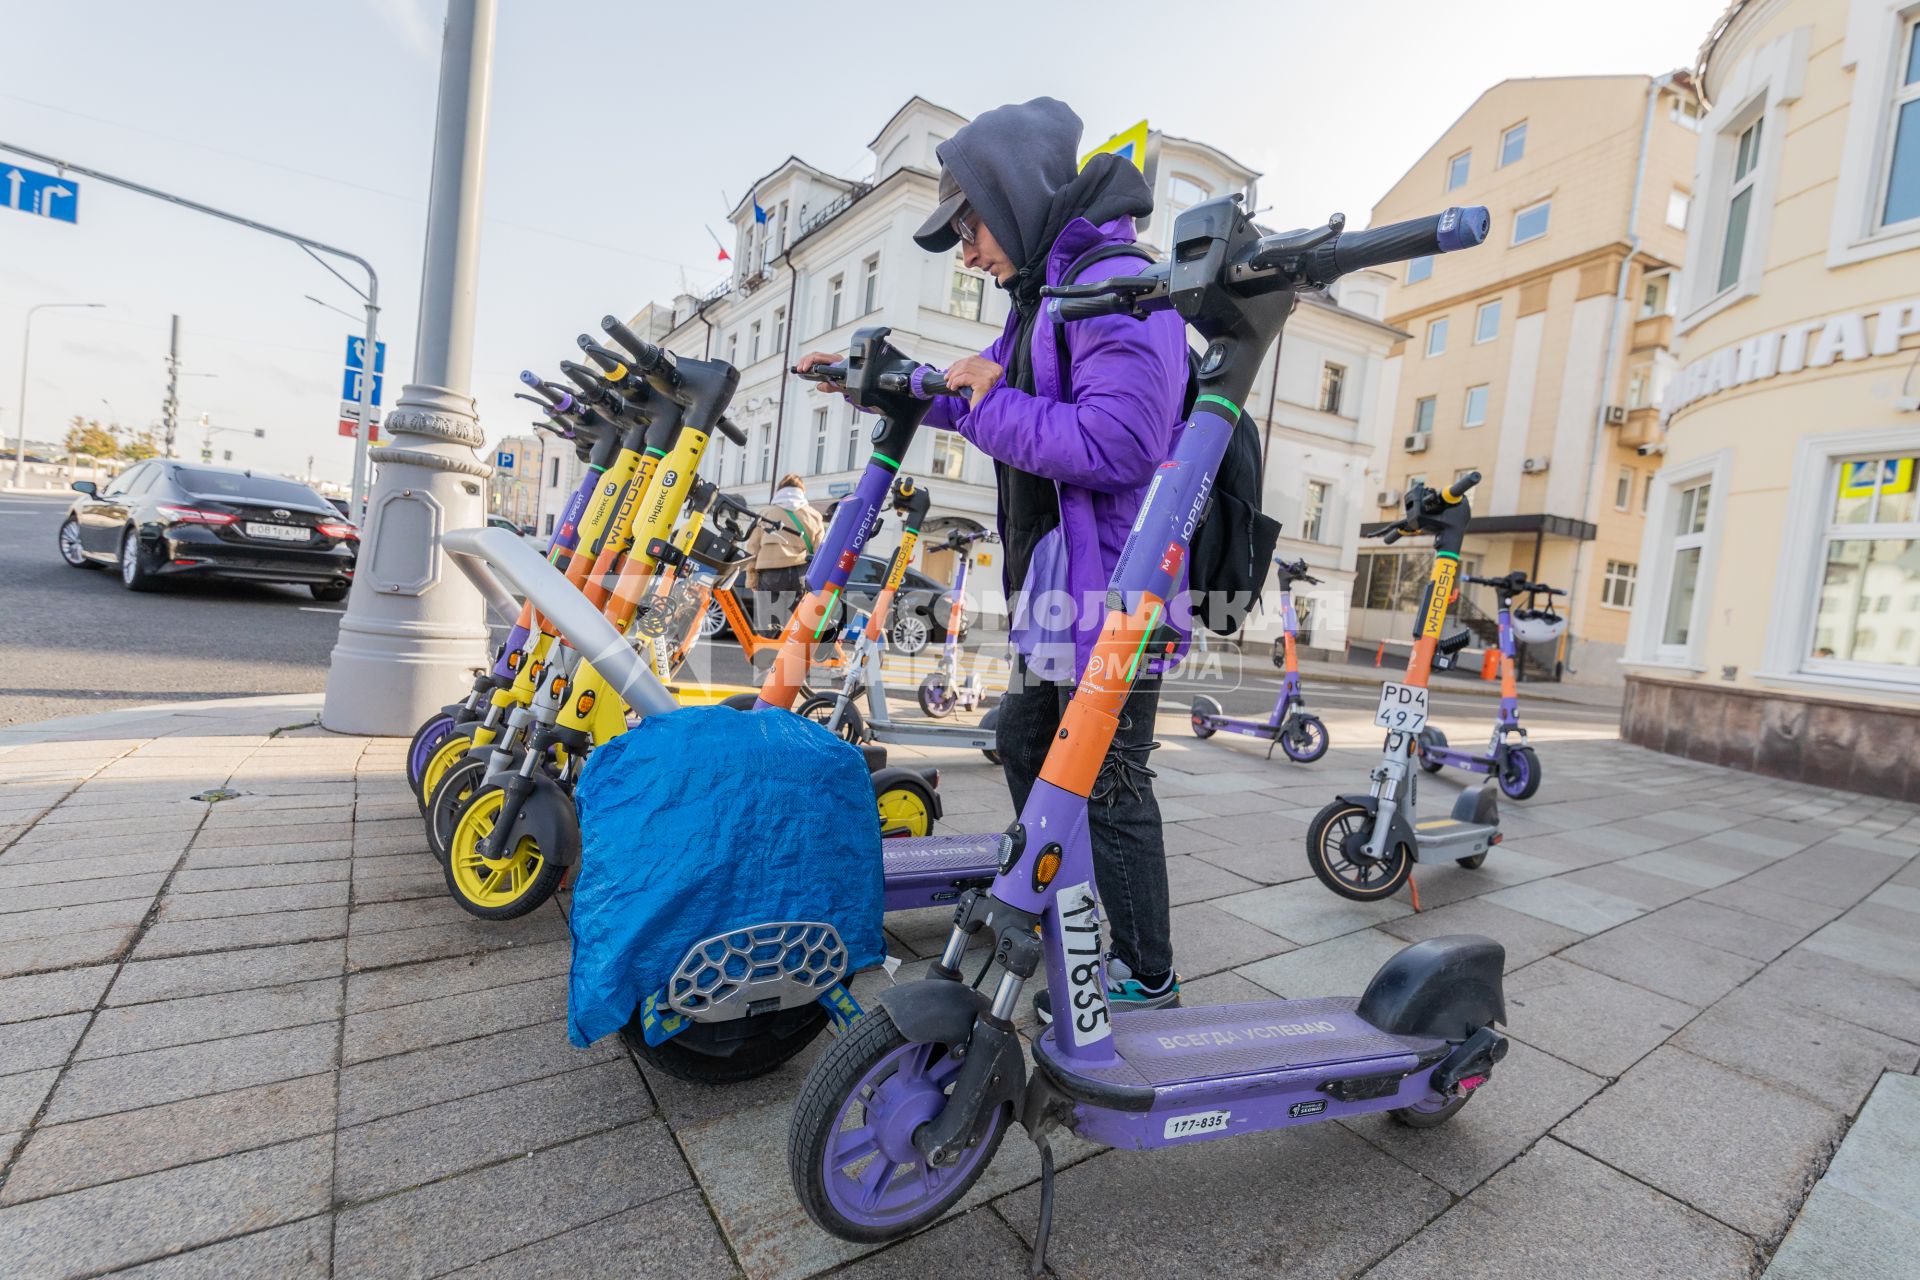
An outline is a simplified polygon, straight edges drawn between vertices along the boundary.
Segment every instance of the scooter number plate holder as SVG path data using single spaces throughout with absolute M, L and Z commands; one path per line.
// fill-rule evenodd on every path
M 1391 730 L 1417 733 L 1426 724 L 1428 709 L 1428 692 L 1426 688 L 1388 681 L 1383 683 L 1374 722 L 1378 726 Z

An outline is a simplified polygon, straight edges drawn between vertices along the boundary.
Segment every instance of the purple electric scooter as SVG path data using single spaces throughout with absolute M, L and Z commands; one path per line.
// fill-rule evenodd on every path
M 1276 558 L 1283 620 L 1282 655 L 1284 674 L 1280 693 L 1267 722 L 1258 722 L 1226 716 L 1217 700 L 1205 695 L 1195 697 L 1190 708 L 1193 734 L 1204 740 L 1219 732 L 1243 734 L 1269 740 L 1268 759 L 1277 744 L 1294 762 L 1310 763 L 1324 757 L 1330 745 L 1329 733 L 1320 718 L 1306 711 L 1296 653 L 1298 623 L 1292 593 L 1295 582 L 1317 585 L 1322 581 L 1308 574 L 1305 559 L 1290 562 Z
M 1361 996 L 1115 1012 L 1107 997 L 1087 806 L 1151 636 L 1180 585 L 1192 535 L 1262 354 L 1278 339 L 1299 288 L 1324 286 L 1346 271 L 1478 245 L 1489 226 L 1485 208 L 1466 209 L 1350 235 L 1337 215 L 1323 228 L 1262 237 L 1233 197 L 1199 204 L 1178 217 L 1170 260 L 1132 276 L 1048 289 L 1061 320 L 1175 308 L 1207 342 L 1194 409 L 1149 490 L 1109 585 L 1105 624 L 1020 817 L 999 836 L 999 872 L 988 889 L 963 894 L 948 943 L 926 979 L 891 987 L 811 1071 L 793 1110 L 788 1159 L 796 1193 L 812 1220 L 839 1238 L 890 1241 L 926 1226 L 961 1198 L 987 1167 L 1009 1125 L 1018 1119 L 1040 1148 L 1042 1177 L 1034 1269 L 1043 1267 L 1052 1209 L 1053 1162 L 1047 1134 L 1057 1127 L 1114 1147 L 1148 1149 L 1384 1111 L 1420 1128 L 1443 1123 L 1464 1105 L 1504 1055 L 1503 947 L 1479 936 L 1440 937 L 1409 946 L 1385 963 Z M 1057 1017 L 1034 1041 L 1031 1079 L 1013 1019 L 1025 986 L 1043 967 Z M 991 940 L 978 982 L 963 981 L 960 966 L 975 933 Z M 1001 970 L 991 996 L 976 989 L 992 965 Z
M 1499 578 L 1467 576 L 1465 582 L 1491 587 L 1497 594 L 1501 691 L 1490 739 L 1484 753 L 1450 747 L 1443 731 L 1431 726 L 1421 728 L 1416 743 L 1420 767 L 1431 774 L 1447 766 L 1482 775 L 1491 774 L 1504 795 L 1513 800 L 1526 800 L 1536 793 L 1544 777 L 1537 753 L 1527 742 L 1527 731 L 1520 726 L 1517 691 L 1517 643 L 1549 643 L 1565 632 L 1566 621 L 1552 609 L 1551 599 L 1566 593 L 1528 580 L 1526 574 L 1516 571 Z M 1528 596 L 1526 604 L 1516 611 L 1512 601 L 1523 592 Z
M 985 695 L 978 673 L 961 674 L 959 667 L 960 646 L 966 611 L 964 592 L 975 544 L 982 541 L 999 541 L 994 531 L 965 532 L 955 530 L 949 533 L 944 547 L 957 553 L 958 563 L 951 589 L 941 658 L 935 669 L 923 678 L 917 695 L 924 714 L 942 719 L 958 711 L 972 711 Z

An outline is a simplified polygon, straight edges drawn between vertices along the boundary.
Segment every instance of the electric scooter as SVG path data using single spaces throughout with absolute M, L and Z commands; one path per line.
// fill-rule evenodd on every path
M 1106 987 L 1087 807 L 1150 640 L 1180 582 L 1179 569 L 1262 355 L 1280 335 L 1299 288 L 1324 286 L 1344 272 L 1475 245 L 1487 234 L 1483 207 L 1346 235 L 1338 215 L 1322 228 L 1262 237 L 1232 196 L 1199 204 L 1178 216 L 1170 259 L 1133 276 L 1048 288 L 1061 320 L 1175 308 L 1209 345 L 1199 365 L 1199 397 L 1144 502 L 1110 582 L 1103 630 L 1020 817 L 997 837 L 1002 860 L 990 888 L 965 894 L 945 948 L 926 978 L 892 987 L 814 1066 L 797 1098 L 789 1135 L 789 1164 L 797 1198 L 814 1222 L 843 1240 L 895 1240 L 931 1223 L 970 1190 L 1016 1118 L 1041 1150 L 1040 1207 L 1033 1262 L 1043 1268 L 1055 1192 L 1049 1132 L 1064 1127 L 1093 1142 L 1136 1150 L 1172 1146 L 1384 1111 L 1421 1128 L 1442 1123 L 1463 1108 L 1504 1055 L 1503 947 L 1483 937 L 1446 937 L 1413 944 L 1386 961 L 1359 998 L 1276 999 L 1226 1005 L 1113 1012 Z M 1013 1018 L 1026 984 L 1043 968 L 1057 1017 L 1033 1040 L 1030 1078 Z M 989 963 L 1002 971 L 990 996 L 963 980 L 960 966 L 974 933 L 990 938 Z
M 1429 724 L 1418 731 L 1416 746 L 1421 768 L 1430 774 L 1448 766 L 1480 774 L 1491 774 L 1504 795 L 1513 800 L 1526 800 L 1536 793 L 1544 777 L 1537 754 L 1527 742 L 1527 732 L 1519 723 L 1517 688 L 1517 643 L 1548 643 L 1564 632 L 1567 623 L 1552 608 L 1552 598 L 1566 593 L 1528 580 L 1526 574 L 1516 571 L 1499 578 L 1467 576 L 1465 582 L 1492 587 L 1498 599 L 1498 645 L 1501 688 L 1491 736 L 1484 754 L 1450 747 L 1443 731 Z M 1514 597 L 1526 593 L 1528 602 L 1516 612 L 1513 607 Z M 1536 602 L 1544 596 L 1544 608 Z
M 940 661 L 922 680 L 918 694 L 919 703 L 924 713 L 935 718 L 943 718 L 957 711 L 971 711 L 983 699 L 984 693 L 978 673 L 961 674 L 959 670 L 960 641 L 965 619 L 964 587 L 970 569 L 973 546 L 980 541 L 999 542 L 998 535 L 992 531 L 964 532 L 956 529 L 950 532 L 943 547 L 957 553 L 959 558 L 951 590 L 949 611 Z
M 796 707 L 797 713 L 820 722 L 849 741 L 978 749 L 993 763 L 1000 763 L 996 748 L 998 707 L 989 710 L 978 726 L 933 724 L 894 720 L 882 667 L 887 647 L 885 621 L 916 544 L 919 521 L 924 518 L 931 501 L 928 489 L 901 475 L 891 490 L 891 501 L 904 520 L 902 539 L 890 562 L 882 588 L 860 626 L 856 648 L 838 691 L 806 698 Z M 942 661 L 949 671 L 957 667 L 956 635 L 961 606 L 956 604 L 950 617 L 947 656 Z M 997 535 L 954 533 L 946 545 L 963 552 L 971 542 Z M 863 719 L 857 705 L 864 691 L 869 714 Z M 973 699 L 978 698 L 978 676 L 969 678 Z M 924 684 L 920 694 L 923 708 L 929 698 Z M 964 571 L 956 576 L 956 586 L 964 582 Z
M 1387 730 L 1381 762 L 1370 772 L 1370 794 L 1341 794 L 1320 810 L 1308 827 L 1307 858 L 1317 877 L 1338 895 L 1361 901 L 1381 900 L 1411 881 L 1413 863 L 1448 856 L 1467 869 L 1477 869 L 1501 838 L 1496 787 L 1491 781 L 1460 793 L 1448 817 L 1421 821 L 1417 815 L 1416 738 L 1427 722 L 1430 671 L 1450 669 L 1471 637 L 1464 628 L 1443 636 L 1446 615 L 1456 593 L 1460 550 L 1472 511 L 1465 495 L 1480 481 L 1479 472 L 1468 472 L 1442 491 L 1415 482 L 1406 492 L 1403 518 L 1379 531 L 1388 544 L 1407 534 L 1432 535 L 1435 558 L 1403 682 L 1384 683 L 1374 722 Z M 1419 908 L 1418 888 L 1412 886 L 1414 907 Z
M 1218 701 L 1206 695 L 1196 696 L 1191 707 L 1191 725 L 1195 735 L 1203 740 L 1218 732 L 1244 734 L 1269 740 L 1268 759 L 1277 744 L 1294 762 L 1310 763 L 1323 757 L 1331 744 L 1328 732 L 1320 718 L 1306 711 L 1296 653 L 1298 623 L 1291 592 L 1295 582 L 1317 585 L 1322 581 L 1308 574 L 1305 559 L 1291 562 L 1276 558 L 1282 607 L 1284 676 L 1280 693 L 1267 722 L 1257 722 L 1225 716 Z

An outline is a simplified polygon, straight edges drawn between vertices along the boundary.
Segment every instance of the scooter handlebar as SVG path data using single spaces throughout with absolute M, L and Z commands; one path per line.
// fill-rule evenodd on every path
M 791 370 L 797 377 L 813 382 L 828 382 L 844 384 L 850 371 L 844 361 L 835 363 L 817 364 L 808 369 L 802 370 L 796 365 Z
M 1324 255 L 1330 255 L 1334 276 L 1406 260 L 1473 247 L 1486 240 L 1491 219 L 1485 206 L 1452 207 L 1437 214 L 1356 232 L 1343 232 L 1316 251 L 1316 258 L 1325 261 Z
M 627 352 L 634 367 L 646 375 L 662 376 L 677 383 L 677 374 L 668 355 L 659 347 L 641 339 L 616 317 L 606 314 L 601 321 L 601 328 Z
M 729 418 L 723 415 L 716 423 L 716 429 L 737 445 L 746 446 L 748 439 L 747 433 Z
M 1455 480 L 1451 486 L 1443 492 L 1443 496 L 1450 502 L 1457 502 L 1468 492 L 1478 484 L 1482 475 L 1476 471 L 1471 471 Z

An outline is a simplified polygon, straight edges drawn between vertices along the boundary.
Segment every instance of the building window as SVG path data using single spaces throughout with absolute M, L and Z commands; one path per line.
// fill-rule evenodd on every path
M 1732 180 L 1715 292 L 1724 292 L 1739 280 L 1745 248 L 1763 132 L 1763 119 L 1756 119 L 1739 134 L 1733 161 Z
M 1621 467 L 1617 473 L 1614 501 L 1615 509 L 1624 512 L 1630 509 L 1632 494 L 1634 471 L 1629 467 Z
M 1808 670 L 1821 670 L 1828 663 L 1843 664 L 1860 675 L 1875 674 L 1858 668 L 1903 668 L 1904 679 L 1920 673 L 1920 646 L 1915 643 L 1916 628 L 1920 628 L 1920 458 L 1913 456 L 1883 456 L 1839 460 L 1831 470 L 1832 499 L 1823 536 L 1822 577 L 1817 589 Z
M 1527 137 L 1527 123 L 1523 121 L 1503 132 L 1501 137 L 1499 167 L 1503 168 L 1522 159 L 1525 153 Z
M 770 424 L 762 424 L 759 433 L 760 442 L 758 479 L 762 481 L 770 480 L 772 473 L 772 429 Z
M 1325 482 L 1310 480 L 1306 483 L 1301 538 L 1306 541 L 1319 543 L 1325 541 L 1324 534 L 1325 519 L 1331 487 Z
M 1693 132 L 1699 132 L 1701 127 L 1701 113 L 1697 102 L 1689 98 L 1675 97 L 1670 110 L 1670 120 Z
M 876 310 L 878 305 L 878 287 L 879 257 L 875 256 L 867 259 L 864 264 L 863 271 L 862 302 L 862 314 L 868 314 Z
M 761 329 L 761 323 L 757 320 L 751 323 L 749 333 L 749 363 L 756 362 L 760 357 Z
M 1468 387 L 1463 418 L 1463 427 L 1471 428 L 1483 425 L 1487 417 L 1490 386 L 1484 384 Z
M 813 453 L 811 473 L 817 475 L 826 472 L 826 459 L 828 436 L 828 408 L 822 407 L 813 411 Z
M 773 330 L 771 351 L 779 351 L 784 349 L 786 341 L 786 309 L 782 307 L 775 310 L 773 314 Z M 783 216 L 785 207 L 783 202 Z
M 1172 243 L 1174 230 L 1178 217 L 1188 209 L 1211 198 L 1211 192 L 1209 188 L 1189 178 L 1176 174 L 1170 177 L 1167 194 L 1165 222 L 1157 223 L 1168 248 Z
M 965 441 L 958 433 L 945 431 L 934 432 L 930 473 L 934 476 L 958 479 L 961 475 L 965 460 Z
M 1498 337 L 1502 311 L 1502 301 L 1497 299 L 1481 305 L 1477 310 L 1474 341 L 1477 344 L 1492 341 Z
M 1890 127 L 1892 139 L 1881 219 L 1883 227 L 1920 218 L 1920 16 L 1908 21 L 1903 31 L 1901 69 L 1893 99 Z
M 1670 278 L 1666 273 L 1646 276 L 1643 285 L 1643 295 L 1639 315 L 1643 319 L 1652 318 L 1668 313 L 1670 297 L 1669 283 Z
M 836 275 L 830 279 L 828 288 L 827 329 L 837 328 L 841 321 L 843 289 L 843 276 Z
M 1704 554 L 1712 485 L 1711 481 L 1704 481 L 1681 490 L 1676 496 L 1676 519 L 1674 524 L 1667 598 L 1661 631 L 1661 646 L 1669 650 L 1684 650 L 1690 644 L 1696 611 L 1696 596 L 1702 558 Z
M 1519 245 L 1543 237 L 1548 231 L 1551 201 L 1543 201 L 1515 213 L 1513 228 L 1512 245 Z
M 738 334 L 728 336 L 727 345 L 727 364 L 738 367 Z
M 1670 191 L 1667 203 L 1665 219 L 1667 226 L 1679 230 L 1684 230 L 1687 225 L 1692 196 L 1688 193 L 1675 188 Z
M 1430 322 L 1427 335 L 1426 356 L 1432 357 L 1444 354 L 1447 344 L 1449 325 L 1449 318 L 1442 317 Z
M 1446 185 L 1446 190 L 1450 192 L 1464 185 L 1469 178 L 1471 157 L 1470 149 L 1453 157 L 1448 162 Z
M 1650 403 L 1649 393 L 1650 385 L 1651 365 L 1636 365 L 1630 370 L 1627 393 L 1627 408 L 1632 409 L 1647 407 Z
M 1641 496 L 1641 511 L 1643 515 L 1650 509 L 1651 501 L 1655 478 L 1655 473 L 1647 473 Z
M 549 487 L 558 487 L 560 480 L 560 474 L 561 458 L 556 455 L 552 460 L 550 479 L 548 483 Z
M 1637 565 L 1613 560 L 1607 560 L 1602 583 L 1601 601 L 1604 606 L 1621 609 L 1632 609 L 1637 573 Z
M 1429 396 L 1416 400 L 1413 428 L 1414 433 L 1419 434 L 1431 433 L 1434 425 L 1437 397 Z
M 1407 268 L 1406 283 L 1411 284 L 1426 280 L 1431 276 L 1432 272 L 1434 259 L 1432 255 L 1409 259 Z
M 962 268 L 956 263 L 951 282 L 947 310 L 949 314 L 965 319 L 979 321 L 983 315 L 984 281 L 982 276 Z
M 1322 412 L 1336 414 L 1340 413 L 1346 374 L 1346 367 L 1338 364 L 1328 362 L 1323 364 L 1320 392 L 1319 408 Z
M 856 410 L 849 404 L 848 409 L 848 421 L 844 470 L 856 470 L 861 466 L 860 456 L 863 434 Z
M 745 484 L 747 477 L 747 465 L 749 450 L 744 444 L 738 449 L 735 484 Z

